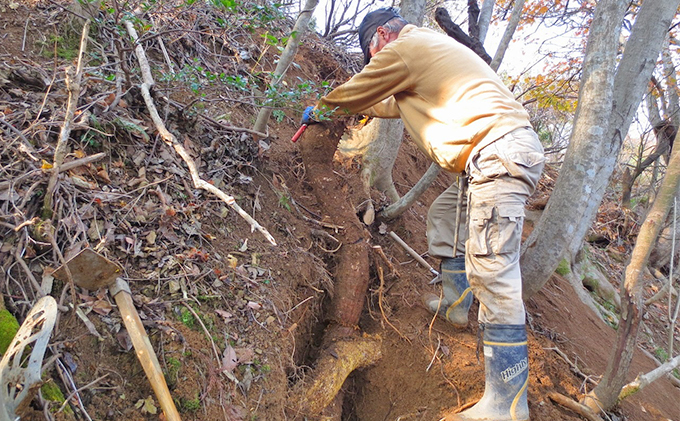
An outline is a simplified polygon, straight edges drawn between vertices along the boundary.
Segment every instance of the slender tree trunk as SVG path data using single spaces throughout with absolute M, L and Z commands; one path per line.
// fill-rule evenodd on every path
M 666 107 L 668 115 L 664 118 L 670 119 L 676 127 L 680 126 L 680 98 L 677 89 L 678 84 L 675 66 L 671 57 L 670 46 L 670 38 L 668 35 L 665 39 L 664 46 L 662 53 L 664 76 L 667 85 L 670 89 L 666 89 L 667 98 L 666 99 Z
M 405 212 L 420 196 L 432 183 L 436 178 L 440 172 L 441 168 L 437 163 L 432 163 L 426 172 L 416 184 L 401 199 L 389 206 L 381 212 L 381 216 L 386 219 L 389 220 L 396 218 Z
M 297 52 L 300 40 L 308 30 L 310 20 L 315 9 L 318 4 L 318 0 L 307 0 L 304 7 L 299 16 L 295 24 L 291 35 L 272 75 L 271 86 L 275 86 L 279 84 L 286 72 L 288 68 L 292 63 Z M 266 126 L 272 112 L 272 108 L 268 107 L 263 107 L 258 114 L 253 130 L 260 132 L 267 132 Z
M 491 19 L 495 2 L 495 0 L 484 0 L 480 10 L 480 13 L 478 21 L 479 37 L 479 41 L 483 44 L 485 40 L 488 29 Z
M 595 216 L 609 182 L 622 144 L 660 51 L 662 42 L 680 1 L 670 0 L 643 3 L 615 76 L 614 67 L 620 27 L 629 3 L 616 0 L 599 0 L 590 30 L 574 127 L 560 175 L 544 213 L 523 247 L 522 263 L 525 299 L 537 292 L 551 276 L 561 259 L 565 257 L 571 261 L 580 248 L 586 233 Z
M 490 64 L 491 68 L 495 71 L 497 71 L 509 46 L 516 29 L 518 25 L 522 14 L 522 10 L 525 0 L 516 0 L 509 20 L 498 48 Z
M 641 228 L 632 254 L 630 262 L 625 271 L 624 288 L 622 292 L 622 310 L 618 325 L 616 345 L 613 349 L 603 378 L 593 391 L 584 398 L 584 404 L 595 410 L 601 409 L 608 410 L 617 404 L 620 393 L 626 383 L 626 379 L 636 345 L 637 336 L 644 306 L 643 287 L 643 276 L 651 251 L 667 217 L 680 183 L 680 147 L 672 153 L 667 171 L 658 195 Z
M 420 27 L 423 23 L 425 14 L 426 2 L 425 0 L 402 0 L 400 4 L 401 12 L 401 16 L 409 22 Z
M 369 163 L 363 171 L 371 174 L 370 180 L 379 180 L 375 187 L 379 187 L 382 191 L 387 192 L 391 199 L 398 201 L 399 197 L 392 181 L 391 175 L 394 163 L 396 159 L 399 148 L 403 140 L 404 125 L 402 119 L 376 119 L 372 122 L 368 124 L 373 128 L 367 130 L 374 130 L 374 133 L 368 133 L 372 138 L 372 150 L 377 150 L 386 151 L 369 158 Z M 424 19 L 425 8 L 426 4 L 426 0 L 405 0 L 401 2 L 401 16 L 410 23 L 421 25 Z M 362 135 L 361 130 L 357 135 Z

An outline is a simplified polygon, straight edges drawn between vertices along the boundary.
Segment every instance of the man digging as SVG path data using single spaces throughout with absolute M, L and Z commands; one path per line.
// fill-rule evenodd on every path
M 318 106 L 305 109 L 302 124 L 312 124 L 321 109 L 338 109 L 337 113 L 360 114 L 384 118 L 401 118 L 414 141 L 422 151 L 445 170 L 467 177 L 469 186 L 459 225 L 455 223 L 459 189 L 455 183 L 433 202 L 428 212 L 427 233 L 430 255 L 441 258 L 442 299 L 432 294 L 424 298 L 425 306 L 459 328 L 466 326 L 473 293 L 480 302 L 478 318 L 483 337 L 486 380 L 484 395 L 476 405 L 458 414 L 446 414 L 444 420 L 528 420 L 527 388 L 528 382 L 528 352 L 519 258 L 525 203 L 535 188 L 544 164 L 543 148 L 531 126 L 528 114 L 490 67 L 471 50 L 449 37 L 431 30 L 408 24 L 394 9 L 384 8 L 367 14 L 359 27 L 359 37 L 366 64 L 362 71 L 321 99 Z

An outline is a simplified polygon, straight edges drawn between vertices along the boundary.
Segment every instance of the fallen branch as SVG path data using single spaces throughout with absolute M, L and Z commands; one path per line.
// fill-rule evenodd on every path
M 599 415 L 595 413 L 588 407 L 579 403 L 572 399 L 561 394 L 554 392 L 548 393 L 548 397 L 556 403 L 563 406 L 568 409 L 576 413 L 590 421 L 604 421 Z
M 196 188 L 202 189 L 214 194 L 233 209 L 251 225 L 251 231 L 258 230 L 272 245 L 276 245 L 276 241 L 271 234 L 238 205 L 233 197 L 228 195 L 213 185 L 201 179 L 198 173 L 195 163 L 186 150 L 173 134 L 169 132 L 158 113 L 153 100 L 151 96 L 150 89 L 155 83 L 151 74 L 150 67 L 143 48 L 138 42 L 138 36 L 131 21 L 127 20 L 125 25 L 130 36 L 136 44 L 135 51 L 142 74 L 143 82 L 140 87 L 146 105 L 152 119 L 158 131 L 163 139 L 168 145 L 173 147 L 182 158 L 189 169 L 192 180 Z
M 100 160 L 107 156 L 106 152 L 102 152 L 96 154 L 64 163 L 61 166 L 60 171 L 66 171 L 74 168 L 92 163 Z
M 81 89 L 80 85 L 81 83 L 83 66 L 84 62 L 83 57 L 84 52 L 87 47 L 87 40 L 89 32 L 89 20 L 86 19 L 82 32 L 77 63 L 75 71 L 70 66 L 66 71 L 66 83 L 69 96 L 63 126 L 55 149 L 52 173 L 49 179 L 44 198 L 43 211 L 42 210 L 43 217 L 51 217 L 53 212 L 52 208 L 53 196 L 55 190 L 62 164 L 66 155 L 68 140 L 71 130 L 71 126 L 76 109 Z
M 656 356 L 651 353 L 643 348 L 639 348 L 642 352 L 644 354 L 649 358 L 656 363 L 657 366 L 661 366 L 662 364 L 663 363 L 659 361 Z M 671 374 L 670 373 L 667 377 L 667 378 L 675 387 L 680 388 L 680 379 L 677 378 Z
M 227 125 L 199 112 L 198 117 L 203 119 L 225 130 L 236 132 L 241 132 L 248 133 L 264 138 L 269 137 L 268 133 L 265 133 L 258 131 L 246 128 L 239 127 Z M 183 104 L 177 101 L 168 98 L 162 95 L 163 100 L 177 108 L 184 110 L 190 105 Z
M 648 306 L 666 297 L 667 294 L 669 289 L 669 285 L 668 284 L 664 284 L 655 295 L 647 299 L 644 304 Z M 670 287 L 672 288 L 671 291 L 673 297 L 677 296 L 677 291 L 674 287 Z
M 669 373 L 680 365 L 680 354 L 655 369 L 647 373 L 638 375 L 634 380 L 623 387 L 619 395 L 619 402 L 639 391 L 654 381 Z
M 580 376 L 584 378 L 586 382 L 588 382 L 594 385 L 597 385 L 597 382 L 592 379 L 591 376 L 587 375 L 580 370 L 575 362 L 572 362 L 563 351 L 556 347 L 543 348 L 547 351 L 550 350 L 555 352 L 562 357 L 565 362 L 570 366 L 573 372 Z

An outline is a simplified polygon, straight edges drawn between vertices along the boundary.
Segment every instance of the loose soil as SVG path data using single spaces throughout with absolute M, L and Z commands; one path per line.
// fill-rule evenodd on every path
M 99 186 L 125 187 L 127 205 L 103 201 L 97 211 L 118 217 L 115 229 L 125 233 L 107 244 L 111 257 L 123 264 L 134 299 L 165 372 L 173 396 L 184 420 L 282 420 L 303 418 L 291 404 L 293 387 L 313 375 L 326 330 L 338 314 L 331 298 L 342 293 L 335 284 L 339 272 L 350 273 L 357 267 L 338 267 L 338 259 L 358 244 L 370 261 L 357 261 L 369 284 L 355 331 L 381 338 L 381 358 L 372 366 L 353 372 L 343 386 L 342 419 L 365 421 L 404 420 L 437 420 L 445 413 L 475 402 L 484 392 L 484 368 L 477 354 L 476 301 L 467 328 L 459 331 L 429 314 L 419 303 L 424 292 L 439 292 L 430 275 L 384 233 L 394 231 L 418 252 L 426 252 L 425 223 L 428 206 L 455 178 L 442 172 L 429 190 L 397 220 L 355 227 L 353 238 L 345 234 L 354 209 L 363 202 L 359 162 L 336 157 L 332 170 L 321 179 L 312 177 L 314 169 L 304 164 L 301 148 L 311 144 L 327 145 L 336 142 L 321 126 L 309 129 L 298 145 L 288 141 L 296 130 L 297 111 L 289 111 L 285 120 L 271 123 L 267 150 L 258 149 L 249 136 L 240 153 L 251 157 L 249 164 L 235 163 L 239 175 L 226 179 L 224 185 L 244 209 L 272 233 L 279 245 L 273 246 L 214 198 L 190 188 L 180 159 L 163 142 L 129 137 L 109 139 L 101 148 L 111 154 L 110 170 L 118 160 L 124 166 Z M 47 354 L 44 380 L 70 395 L 68 371 L 80 391 L 69 399 L 66 411 L 55 412 L 61 404 L 50 404 L 54 419 L 85 419 L 85 410 L 95 420 L 159 420 L 157 402 L 125 334 L 115 307 L 105 292 L 77 291 L 77 300 L 95 326 L 91 332 L 72 311 L 63 313 Z M 546 396 L 553 391 L 578 399 L 593 386 L 605 369 L 617 333 L 580 302 L 567 282 L 556 274 L 536 296 L 527 301 L 530 363 L 529 405 L 533 420 L 581 420 L 579 416 L 553 402 Z M 0 0 L 0 55 L 6 63 L 54 68 L 54 64 L 39 53 L 39 27 L 51 28 L 66 14 L 46 1 L 10 7 L 11 1 Z M 680 390 L 663 378 L 627 400 L 611 416 L 632 421 L 680 421 Z M 351 60 L 313 38 L 305 44 L 287 78 L 292 84 L 296 77 L 346 80 Z M 405 194 L 430 164 L 408 140 L 402 146 L 392 174 L 399 194 Z M 20 318 L 29 309 L 15 280 L 22 276 L 15 266 L 2 269 L 9 276 L 0 283 L 7 307 Z M 211 145 L 209 137 L 200 135 L 208 126 L 181 120 L 170 112 L 173 130 L 183 134 L 182 141 L 196 152 Z M 146 172 L 174 178 L 157 184 L 158 188 L 132 192 L 129 181 L 140 174 L 132 159 L 138 150 L 147 151 Z M 212 103 L 204 112 L 212 116 L 229 112 L 231 126 L 250 127 L 254 109 L 237 104 Z M 38 278 L 54 265 L 48 247 L 25 257 Z M 0 254 L 3 264 L 14 254 L 19 240 L 3 224 Z M 18 121 L 13 113 L 17 99 L 0 84 L 0 110 L 8 121 Z M 312 189 L 325 186 L 346 201 L 336 207 L 323 207 Z M 215 152 L 194 153 L 206 175 L 226 159 Z M 629 378 L 655 368 L 655 363 L 639 351 L 632 362 Z M 36 397 L 21 419 L 44 420 L 44 401 Z M 188 104 L 192 92 L 167 85 L 171 97 Z M 70 303 L 69 290 L 57 281 L 51 294 Z M 49 97 L 56 115 L 64 104 L 65 96 Z M 261 65 L 274 67 L 274 54 L 267 53 Z M 543 202 L 549 191 L 538 191 L 532 203 Z M 146 113 L 140 102 L 128 104 L 139 115 Z M 376 191 L 372 198 L 379 206 L 387 200 Z M 161 154 L 166 160 L 154 167 L 152 157 Z M 239 34 L 250 42 L 260 43 L 256 35 Z M 156 58 L 159 67 L 164 62 L 160 54 Z M 424 256 L 436 268 L 437 260 Z M 89 228 L 93 219 L 83 219 Z M 387 261 L 375 249 L 380 247 Z M 9 131 L 0 131 L 7 140 Z

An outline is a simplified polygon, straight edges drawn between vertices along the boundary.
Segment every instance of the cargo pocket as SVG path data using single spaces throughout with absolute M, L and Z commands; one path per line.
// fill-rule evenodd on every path
M 489 230 L 491 219 L 493 215 L 493 206 L 481 207 L 476 207 L 470 208 L 469 223 L 469 235 L 466 246 L 469 253 L 476 256 L 483 256 L 491 254 L 490 241 L 490 234 Z
M 513 136 L 510 141 L 508 138 L 507 148 L 498 147 L 503 151 L 502 161 L 509 174 L 514 177 L 523 178 L 530 176 L 535 171 L 539 176 L 545 161 L 545 156 L 539 141 L 533 136 Z
M 492 241 L 492 251 L 496 254 L 505 254 L 518 252 L 520 248 L 522 231 L 524 216 L 524 206 L 520 204 L 498 204 L 496 207 L 498 213 L 497 224 L 498 234 Z
M 518 152 L 514 152 L 506 153 L 506 159 L 503 160 L 503 164 L 507 170 L 509 174 L 515 177 L 521 177 L 525 175 L 528 169 L 541 165 L 546 161 L 543 153 L 533 151 L 529 152 L 524 152 L 520 151 Z

